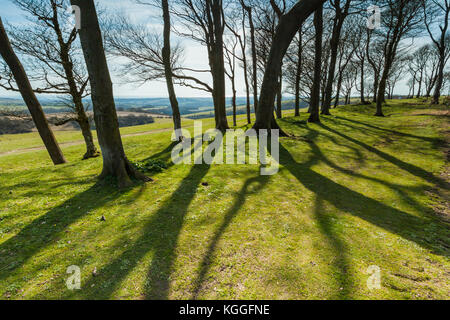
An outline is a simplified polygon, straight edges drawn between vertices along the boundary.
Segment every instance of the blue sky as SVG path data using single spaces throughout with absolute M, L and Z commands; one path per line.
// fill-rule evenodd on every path
M 108 60 L 110 67 L 114 85 L 114 92 L 117 97 L 167 97 L 167 89 L 165 83 L 161 81 L 156 81 L 140 86 L 133 84 L 123 84 L 119 74 L 113 70 L 116 64 L 114 60 Z M 151 9 L 136 5 L 128 0 L 113 1 L 109 0 L 98 0 L 97 2 L 102 6 L 108 9 L 125 12 L 133 18 L 140 21 L 144 21 L 147 23 L 155 24 L 159 23 L 159 19 Z M 193 41 L 185 42 L 186 50 L 186 61 L 190 68 L 203 69 L 207 68 L 207 54 L 206 49 Z M 13 25 L 23 23 L 25 19 L 24 13 L 20 10 L 8 0 L 0 0 L 0 15 L 4 21 Z M 200 97 L 209 96 L 209 94 L 204 92 L 184 87 L 176 86 L 177 94 L 181 97 Z M 0 96 L 17 96 L 16 94 L 0 89 Z M 204 75 L 198 77 L 205 81 L 209 82 L 210 77 Z M 240 89 L 237 95 L 244 95 L 244 87 L 240 85 Z M 243 79 L 241 76 L 238 82 L 244 84 Z
M 167 91 L 164 81 L 154 81 L 141 86 L 134 84 L 125 84 L 114 67 L 117 66 L 118 61 L 108 60 L 110 67 L 114 85 L 114 92 L 116 97 L 167 97 Z M 158 26 L 160 22 L 158 15 L 159 13 L 149 8 L 137 5 L 129 0 L 97 0 L 98 3 L 109 10 L 118 10 L 126 13 L 135 20 Z M 187 67 L 198 69 L 208 69 L 206 48 L 192 41 L 183 40 L 183 44 L 185 48 L 185 63 Z M 25 22 L 24 13 L 20 10 L 8 0 L 0 0 L 0 15 L 4 21 L 13 25 Z M 176 86 L 177 96 L 184 97 L 200 97 L 209 96 L 208 93 L 184 87 Z M 241 69 L 238 70 L 237 85 L 238 96 L 245 96 L 245 91 L 244 81 Z M 407 94 L 408 90 L 406 86 L 407 77 L 397 86 L 396 93 Z M 0 96 L 18 96 L 13 93 L 0 89 Z M 206 74 L 198 76 L 205 82 L 210 82 L 210 77 Z M 227 85 L 228 95 L 231 95 L 231 85 Z M 417 44 L 425 41 L 419 40 Z

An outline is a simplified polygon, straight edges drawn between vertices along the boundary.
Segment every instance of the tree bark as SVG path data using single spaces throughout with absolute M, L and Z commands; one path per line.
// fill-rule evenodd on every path
M 444 49 L 445 51 L 445 46 L 441 48 L 439 48 L 440 54 L 440 58 L 437 77 L 435 85 L 435 90 L 433 96 L 432 103 L 430 104 L 435 105 L 439 104 L 440 97 L 443 84 L 444 75 L 445 61 L 445 54 Z
M 52 5 L 54 21 L 53 21 L 59 47 L 59 56 L 62 64 L 69 89 L 70 95 L 74 104 L 74 110 L 77 115 L 77 122 L 80 126 L 86 145 L 86 152 L 83 157 L 84 160 L 100 156 L 95 146 L 88 118 L 85 111 L 82 99 L 83 94 L 83 90 L 79 90 L 75 78 L 73 67 L 73 63 L 70 54 L 70 47 L 73 42 L 65 42 L 61 30 L 58 17 L 58 11 L 56 3 Z
M 320 98 L 320 92 L 322 64 L 322 48 L 323 26 L 323 7 L 319 7 L 316 11 L 314 15 L 315 37 L 315 52 L 314 73 L 314 77 L 312 90 L 311 95 L 311 112 L 309 117 L 308 122 L 320 122 L 319 110 Z
M 246 45 L 247 37 L 246 39 L 245 20 L 245 13 L 243 15 L 242 29 L 244 38 L 242 43 L 242 38 L 238 38 L 241 46 L 244 77 L 246 92 L 246 103 L 247 123 L 251 125 L 251 112 L 250 91 L 250 86 L 248 76 L 248 64 L 246 50 Z M 245 8 L 244 11 L 245 12 Z
M 252 7 L 246 6 L 242 0 L 241 0 L 241 4 L 248 14 L 249 23 L 250 29 L 251 46 L 252 58 L 252 69 L 253 77 L 252 81 L 253 93 L 253 97 L 254 101 L 253 102 L 255 114 L 257 111 L 259 102 L 258 101 L 258 92 L 257 69 L 257 54 L 256 47 L 255 32 L 255 28 L 253 20 L 253 12 Z
M 14 78 L 22 96 L 29 110 L 33 120 L 46 148 L 54 164 L 56 165 L 65 163 L 66 161 L 45 116 L 41 106 L 32 88 L 23 66 L 13 50 L 3 25 L 1 18 L 0 19 L 0 53 L 13 74 Z
M 281 119 L 282 117 L 282 70 L 280 70 L 280 75 L 278 84 L 277 103 L 277 107 L 276 114 L 278 119 Z
M 333 92 L 333 85 L 335 78 L 335 72 L 337 60 L 338 50 L 341 34 L 342 27 L 347 16 L 350 4 L 350 0 L 347 1 L 343 12 L 340 6 L 340 0 L 336 0 L 335 3 L 336 11 L 336 15 L 334 19 L 334 23 L 332 32 L 332 36 L 330 42 L 330 48 L 331 54 L 330 59 L 330 63 L 325 91 L 324 102 L 321 109 L 321 113 L 325 115 L 330 115 L 330 110 Z
M 450 14 L 450 1 L 446 1 L 438 6 L 440 9 L 444 10 L 443 21 L 444 19 L 444 24 L 439 26 L 440 34 L 441 38 L 438 40 L 434 37 L 431 29 L 427 22 L 427 18 L 425 15 L 425 24 L 428 32 L 433 42 L 436 46 L 439 52 L 439 61 L 437 77 L 435 85 L 435 89 L 432 100 L 431 104 L 434 105 L 440 104 L 439 103 L 441 92 L 444 82 L 444 72 L 446 61 L 446 53 L 448 49 L 446 42 L 446 38 L 448 35 L 449 24 L 450 20 L 449 18 Z M 423 2 L 424 6 L 426 6 L 426 2 Z
M 79 30 L 80 40 L 88 71 L 91 86 L 94 115 L 97 131 L 99 143 L 102 151 L 103 161 L 103 168 L 100 179 L 110 176 L 117 178 L 119 188 L 127 187 L 132 185 L 132 178 L 148 181 L 151 180 L 137 171 L 128 160 L 125 154 L 120 133 L 113 93 L 112 84 L 104 50 L 101 32 L 98 20 L 96 9 L 93 0 L 71 0 L 71 4 L 78 6 L 81 10 L 81 29 Z
M 337 108 L 338 104 L 339 106 L 340 95 L 342 87 L 342 74 L 343 73 L 339 74 L 338 81 L 336 89 L 336 95 L 334 103 L 334 108 Z
M 385 101 L 386 88 L 389 75 L 391 69 L 396 56 L 397 46 L 400 39 L 398 32 L 398 30 L 394 30 L 393 39 L 389 43 L 387 47 L 384 67 L 381 79 L 379 84 L 376 108 L 376 112 L 375 116 L 385 117 L 382 110 L 382 106 Z
M 163 32 L 164 40 L 164 45 L 162 50 L 162 54 L 164 66 L 166 83 L 168 91 L 169 99 L 171 104 L 172 112 L 172 116 L 174 125 L 174 129 L 176 134 L 176 139 L 179 141 L 183 139 L 181 135 L 181 117 L 177 97 L 175 91 L 173 80 L 173 75 L 171 61 L 171 45 L 170 41 L 171 33 L 171 23 L 168 0 L 162 0 L 161 5 L 162 5 L 163 13 L 164 28 Z
M 417 93 L 416 98 L 420 98 L 422 89 L 423 75 L 423 71 L 422 69 L 421 74 L 418 82 L 419 84 L 419 85 Z
M 237 125 L 237 109 L 236 96 L 236 92 L 235 79 L 233 74 L 233 77 L 231 81 L 232 83 L 232 99 L 233 117 L 233 126 L 236 127 Z
M 86 152 L 83 158 L 85 160 L 90 158 L 97 157 L 100 155 L 95 146 L 88 117 L 86 116 L 85 112 L 83 112 L 84 116 L 82 115 L 78 115 L 77 119 L 77 123 L 79 124 L 86 146 Z
M 363 56 L 361 60 L 360 79 L 361 84 L 360 82 L 361 95 L 360 93 L 361 100 L 361 104 L 367 104 L 367 103 L 365 99 L 365 70 L 364 65 L 365 59 Z
M 226 100 L 225 75 L 224 52 L 223 34 L 224 28 L 222 1 L 220 0 L 206 0 L 207 4 L 210 8 L 212 16 L 212 21 L 214 32 L 214 40 L 211 44 L 211 51 L 209 55 L 210 65 L 213 78 L 213 98 L 215 107 L 216 121 L 216 129 L 223 131 L 229 128 L 226 113 Z
M 303 61 L 302 58 L 303 53 L 302 40 L 302 26 L 300 26 L 299 35 L 299 41 L 298 54 L 297 67 L 295 81 L 295 117 L 300 116 L 300 84 L 302 68 Z
M 290 44 L 303 23 L 317 8 L 321 7 L 326 0 L 299 0 L 290 11 L 281 17 L 279 24 L 277 28 L 270 52 L 264 76 L 258 108 L 256 114 L 257 119 L 253 127 L 255 130 L 264 129 L 276 129 L 278 126 L 273 116 L 274 105 L 274 101 L 276 94 L 276 86 L 278 79 L 282 60 Z

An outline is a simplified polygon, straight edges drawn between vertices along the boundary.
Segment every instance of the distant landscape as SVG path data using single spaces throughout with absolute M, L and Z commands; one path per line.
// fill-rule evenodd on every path
M 171 116 L 173 111 L 170 106 L 170 102 L 168 98 L 115 98 L 117 111 L 143 111 L 148 113 Z M 203 113 L 208 113 L 203 117 L 210 117 L 214 110 L 213 102 L 212 98 L 194 98 L 187 97 L 178 99 L 181 115 L 187 117 L 191 116 L 196 117 Z M 49 114 L 54 113 L 67 112 L 67 107 L 65 107 L 61 99 L 55 97 L 51 98 L 43 97 L 39 97 L 45 113 Z M 26 110 L 26 106 L 21 98 L 8 98 L 0 97 L 0 110 L 3 108 L 14 108 Z M 238 114 L 245 114 L 246 97 L 238 97 L 237 96 Z M 283 109 L 289 110 L 294 108 L 293 97 L 285 96 L 283 100 L 284 102 Z M 227 98 L 227 114 L 232 115 L 231 98 Z M 84 104 L 91 105 L 90 99 L 86 99 Z M 303 106 L 307 106 L 306 102 Z M 253 98 L 251 102 L 253 105 Z
M 170 106 L 170 102 L 168 98 L 116 98 L 116 105 L 120 127 L 126 127 L 153 123 L 155 118 L 163 118 L 172 116 L 172 110 Z M 34 125 L 29 116 L 13 117 L 1 113 L 3 111 L 10 111 L 17 112 L 21 115 L 28 115 L 28 110 L 25 104 L 21 98 L 8 98 L 0 97 L 0 134 L 13 134 L 33 132 L 35 129 Z M 180 112 L 183 117 L 191 119 L 200 119 L 209 118 L 214 116 L 214 110 L 212 98 L 179 98 Z M 62 99 L 56 98 L 39 97 L 45 113 L 54 130 L 70 130 L 79 129 L 78 124 L 73 121 L 61 126 L 54 126 L 53 124 L 57 123 L 59 118 L 68 113 L 70 109 L 64 105 Z M 237 97 L 237 109 L 236 113 L 239 115 L 246 113 L 246 97 Z M 290 110 L 294 108 L 294 102 L 292 98 L 286 97 L 283 101 L 283 110 Z M 227 116 L 232 115 L 231 99 L 227 99 Z M 91 103 L 90 99 L 86 99 L 85 104 L 88 114 L 91 114 Z M 92 115 L 90 115 L 92 129 L 96 129 L 93 120 Z M 306 107 L 308 103 L 302 103 L 301 107 Z

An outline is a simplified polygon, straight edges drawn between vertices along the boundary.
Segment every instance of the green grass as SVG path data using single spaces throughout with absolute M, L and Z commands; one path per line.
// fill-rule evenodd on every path
M 448 299 L 450 263 L 449 258 L 450 226 L 434 213 L 433 206 L 442 199 L 430 193 L 436 185 L 447 186 L 440 176 L 446 161 L 442 148 L 446 118 L 429 112 L 429 106 L 408 102 L 391 101 L 391 106 L 385 108 L 386 118 L 373 118 L 374 106 L 347 106 L 332 110 L 333 116 L 322 117 L 322 124 L 306 124 L 307 115 L 284 118 L 279 124 L 296 138 L 280 138 L 280 172 L 273 176 L 260 176 L 258 165 L 200 165 L 170 165 L 170 131 L 124 138 L 126 153 L 132 161 L 160 160 L 168 164 L 167 170 L 152 175 L 155 181 L 118 192 L 113 181 L 98 183 L 96 177 L 101 168 L 101 159 L 81 161 L 84 145 L 63 147 L 69 164 L 53 167 L 45 151 L 0 156 L 0 298 L 5 299 L 143 299 L 147 298 L 178 299 Z M 82 271 L 82 290 L 71 291 L 66 288 L 66 270 L 69 265 L 79 265 Z M 12 139 L 0 139 L 0 150 L 32 144 L 33 135 L 18 135 Z M 382 289 L 369 290 L 367 269 L 373 264 L 381 268 Z M 126 130 L 140 132 L 154 129 L 148 125 L 145 130 L 132 128 Z M 212 126 L 214 120 L 206 120 L 205 127 Z

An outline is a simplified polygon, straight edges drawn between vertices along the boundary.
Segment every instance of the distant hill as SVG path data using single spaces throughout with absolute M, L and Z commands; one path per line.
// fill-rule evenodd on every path
M 153 114 L 168 115 L 172 115 L 169 98 L 115 98 L 117 111 L 142 111 Z M 184 116 L 207 114 L 209 115 L 214 110 L 212 98 L 178 98 L 181 114 Z M 67 107 L 62 103 L 61 99 L 56 98 L 38 97 L 46 114 L 58 113 L 67 111 Z M 0 107 L 26 109 L 24 102 L 18 98 L 4 98 L 0 97 Z M 237 106 L 246 106 L 246 97 L 237 97 Z M 286 95 L 284 106 L 282 107 L 293 108 L 293 104 L 286 103 L 293 98 Z M 227 98 L 227 112 L 231 114 L 231 98 Z M 239 113 L 245 113 L 245 107 L 239 107 Z M 86 99 L 84 103 L 91 103 L 90 99 Z M 253 104 L 253 98 L 250 103 Z

